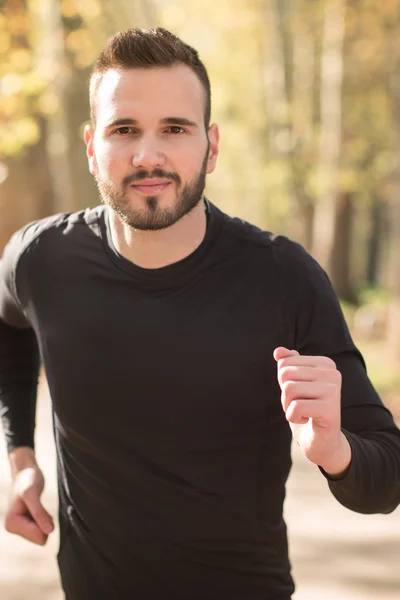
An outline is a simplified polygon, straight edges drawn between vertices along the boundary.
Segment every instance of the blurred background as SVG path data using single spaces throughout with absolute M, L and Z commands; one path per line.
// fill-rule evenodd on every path
M 92 64 L 107 38 L 124 28 L 165 26 L 200 51 L 212 81 L 212 119 L 220 124 L 221 149 L 216 173 L 208 179 L 207 196 L 223 210 L 253 222 L 266 229 L 285 234 L 303 244 L 326 269 L 337 292 L 356 342 L 365 356 L 371 379 L 396 418 L 400 418 L 400 0 L 202 0 L 196 3 L 189 0 L 0 0 L 0 253 L 14 231 L 28 222 L 56 212 L 70 212 L 99 204 L 97 190 L 88 171 L 82 130 L 89 118 L 88 85 Z M 287 507 L 293 558 L 299 584 L 298 599 L 318 600 L 388 599 L 400 597 L 400 581 L 395 565 L 400 563 L 400 510 L 385 518 L 356 516 L 333 504 L 321 478 L 296 458 Z M 4 600 L 61 598 L 54 561 L 55 541 L 44 551 L 0 532 L 0 596 Z M 44 391 L 39 402 L 39 428 L 43 460 L 52 470 L 53 461 L 48 402 Z M 0 515 L 4 515 L 9 484 L 4 446 L 0 446 Z M 364 589 L 347 574 L 363 566 Z M 55 506 L 56 499 L 50 471 L 47 501 Z

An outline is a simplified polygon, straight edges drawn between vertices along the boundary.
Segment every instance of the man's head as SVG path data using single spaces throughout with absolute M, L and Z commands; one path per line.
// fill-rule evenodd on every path
M 195 50 L 164 29 L 153 30 L 132 29 L 122 32 L 110 39 L 98 58 L 93 71 L 90 87 L 92 126 L 86 126 L 85 135 L 90 171 L 95 176 L 102 199 L 116 211 L 124 222 L 137 229 L 161 229 L 172 225 L 195 207 L 202 198 L 206 174 L 214 171 L 218 148 L 218 129 L 216 125 L 209 126 L 210 114 L 210 86 L 207 73 Z
M 111 69 L 146 69 L 158 67 L 169 67 L 179 64 L 185 64 L 196 74 L 204 89 L 205 106 L 204 117 L 205 127 L 207 131 L 210 125 L 211 107 L 211 94 L 209 78 L 205 67 L 200 59 L 197 51 L 170 32 L 163 28 L 146 30 L 138 29 L 129 29 L 118 33 L 110 39 L 99 55 L 95 63 L 90 82 L 90 97 L 91 119 L 94 126 L 96 122 L 96 98 L 99 87 L 104 74 Z

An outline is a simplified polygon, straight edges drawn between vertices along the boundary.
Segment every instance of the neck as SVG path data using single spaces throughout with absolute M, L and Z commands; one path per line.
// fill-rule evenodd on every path
M 136 230 L 122 221 L 118 214 L 110 209 L 110 227 L 113 244 L 118 252 L 125 258 L 140 267 L 151 269 L 160 268 L 182 260 L 190 254 L 201 244 L 205 236 L 207 221 L 204 202 L 202 199 L 192 211 L 168 228 L 156 231 L 144 231 Z

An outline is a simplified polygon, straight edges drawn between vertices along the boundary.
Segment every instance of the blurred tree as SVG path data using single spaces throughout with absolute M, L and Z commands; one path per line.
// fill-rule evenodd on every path
M 32 43 L 34 51 L 34 59 L 38 70 L 46 72 L 48 81 L 45 98 L 49 103 L 53 97 L 52 114 L 48 115 L 47 124 L 46 138 L 47 155 L 51 176 L 54 200 L 53 205 L 54 212 L 66 212 L 80 206 L 79 184 L 76 180 L 72 162 L 74 157 L 71 151 L 71 140 L 67 98 L 69 89 L 76 95 L 76 88 L 73 84 L 73 75 L 67 61 L 63 20 L 62 15 L 62 4 L 57 0 L 31 0 L 30 5 L 31 12 L 35 22 L 35 28 Z M 72 135 L 77 138 L 77 132 L 73 130 Z
M 13 231 L 23 224 L 48 211 L 51 203 L 51 192 L 46 161 L 46 150 L 43 140 L 45 121 L 37 106 L 37 102 L 46 84 L 42 75 L 33 68 L 30 40 L 30 32 L 34 24 L 29 14 L 26 0 L 4 0 L 1 7 L 0 18 L 0 159 L 2 167 L 2 183 L 0 189 L 0 249 L 4 246 Z
M 292 154 L 294 140 L 293 136 L 291 114 L 291 94 L 292 90 L 291 79 L 292 41 L 288 21 L 290 4 L 286 1 L 270 0 L 259 0 L 259 11 L 262 25 L 260 33 L 261 61 L 262 77 L 264 84 L 265 109 L 264 114 L 266 139 L 267 143 L 264 142 L 264 159 L 268 166 L 267 173 L 269 174 L 274 170 L 281 173 L 282 194 L 287 198 L 288 212 L 295 207 L 296 190 L 293 171 Z
M 262 26 L 260 31 L 262 64 L 268 137 L 265 155 L 269 174 L 275 169 L 282 172 L 283 193 L 286 198 L 285 230 L 310 249 L 312 240 L 313 200 L 309 186 L 309 180 L 313 164 L 315 129 L 314 115 L 316 34 L 319 15 L 307 0 L 258 0 Z
M 299 229 L 296 233 L 296 238 L 304 245 L 307 250 L 311 250 L 312 244 L 314 213 L 314 196 L 310 183 L 314 166 L 317 114 L 319 82 L 317 75 L 318 58 L 317 54 L 319 46 L 321 11 L 307 0 L 293 0 L 292 5 L 293 51 L 292 132 L 293 141 L 292 164 L 293 179 L 298 207 L 295 216 L 299 223 Z
M 386 19 L 389 5 L 381 6 L 366 0 L 353 0 L 348 2 L 346 28 L 343 103 L 343 115 L 340 186 L 352 194 L 352 200 L 348 219 L 351 223 L 351 267 L 357 283 L 351 287 L 357 292 L 366 285 L 373 286 L 385 285 L 385 265 L 386 244 L 384 224 L 387 188 L 391 170 L 391 116 L 388 92 L 388 81 L 391 69 L 388 57 Z M 335 269 L 335 252 L 333 257 Z
M 318 199 L 315 207 L 312 252 L 322 266 L 328 271 L 332 278 L 332 257 L 335 246 L 335 238 L 339 214 L 345 211 L 349 201 L 349 196 L 339 194 L 339 183 L 340 161 L 342 142 L 342 99 L 343 77 L 343 54 L 345 30 L 345 5 L 344 0 L 331 0 L 325 4 L 325 10 L 323 44 L 321 62 L 321 121 L 318 174 L 317 173 Z
M 395 158 L 391 191 L 391 249 L 390 290 L 392 293 L 392 302 L 390 308 L 388 334 L 388 344 L 389 356 L 400 361 L 400 267 L 399 263 L 400 253 L 400 46 L 399 42 L 400 30 L 400 11 L 398 8 L 397 21 L 391 32 L 390 41 L 391 56 L 393 57 L 393 67 L 390 82 L 390 90 L 392 103 L 393 119 L 393 128 L 395 136 Z
M 221 124 L 221 151 L 217 172 L 207 183 L 207 191 L 222 208 L 265 227 L 295 237 L 310 250 L 314 236 L 316 256 L 328 270 L 340 296 L 350 299 L 368 282 L 387 286 L 390 277 L 387 256 L 394 223 L 390 218 L 391 229 L 385 229 L 385 211 L 398 192 L 393 192 L 394 131 L 389 84 L 394 68 L 387 40 L 397 22 L 399 0 L 378 4 L 370 0 L 205 0 L 188 6 L 187 0 L 3 0 L 0 5 L 0 202 L 0 243 L 18 226 L 32 218 L 60 210 L 74 210 L 98 202 L 97 191 L 88 170 L 81 130 L 89 117 L 88 84 L 92 63 L 108 36 L 125 27 L 164 25 L 198 49 L 210 72 L 213 96 L 213 118 Z

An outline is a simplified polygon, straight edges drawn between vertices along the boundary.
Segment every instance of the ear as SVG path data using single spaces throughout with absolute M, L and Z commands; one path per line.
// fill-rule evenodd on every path
M 208 134 L 210 147 L 209 150 L 209 154 L 207 166 L 207 174 L 211 173 L 215 170 L 219 149 L 219 130 L 217 124 L 213 124 L 209 127 Z
M 89 169 L 90 172 L 93 176 L 97 174 L 97 164 L 94 149 L 94 128 L 90 125 L 86 125 L 84 131 L 84 139 L 86 146 L 86 154 L 88 159 Z

